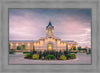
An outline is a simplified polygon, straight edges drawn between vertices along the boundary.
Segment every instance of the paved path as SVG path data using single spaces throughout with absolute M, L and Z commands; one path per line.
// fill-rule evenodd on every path
M 64 60 L 34 60 L 28 59 L 24 59 L 24 55 L 20 54 L 13 55 L 9 55 L 9 64 L 91 64 L 91 55 L 87 55 L 83 53 L 79 53 L 75 55 L 77 55 L 77 58 L 76 59 L 66 60 L 62 61 Z

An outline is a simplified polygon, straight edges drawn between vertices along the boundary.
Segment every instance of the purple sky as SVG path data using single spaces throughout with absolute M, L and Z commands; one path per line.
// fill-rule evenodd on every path
M 39 40 L 40 37 L 45 37 L 46 35 L 45 31 L 46 29 L 47 24 L 48 26 L 49 20 L 50 18 L 51 20 L 51 22 L 54 27 L 54 33 L 55 37 L 58 37 L 62 39 L 63 40 L 73 40 L 77 42 L 78 42 L 79 46 L 85 47 L 86 46 L 90 47 L 91 45 L 91 9 L 9 9 L 9 40 Z

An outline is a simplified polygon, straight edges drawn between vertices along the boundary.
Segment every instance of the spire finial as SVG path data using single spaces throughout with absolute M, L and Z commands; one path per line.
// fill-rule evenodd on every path
M 51 22 L 51 18 L 49 18 L 49 22 Z

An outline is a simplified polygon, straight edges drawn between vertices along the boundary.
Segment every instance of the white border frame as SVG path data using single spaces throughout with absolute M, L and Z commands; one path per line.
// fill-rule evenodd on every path
M 83 0 L 50 0 L 52 1 L 46 0 L 47 1 L 43 0 L 1 0 L 0 3 L 0 32 L 1 33 L 0 38 L 0 42 L 1 40 L 0 45 L 0 71 L 3 72 L 32 72 L 32 73 L 35 72 L 41 73 L 42 72 L 50 73 L 51 72 L 92 72 L 97 73 L 97 72 L 99 73 L 100 72 L 99 68 L 100 70 L 100 62 L 99 64 L 100 58 L 99 60 L 100 55 L 99 52 L 100 52 L 99 48 L 100 38 L 99 40 L 100 35 L 99 24 L 99 1 L 97 0 L 87 0 L 89 1 Z M 8 19 L 8 8 L 92 8 L 92 49 L 93 47 L 92 52 L 92 65 L 8 65 L 8 44 L 9 40 L 8 39 L 9 35 L 8 30 L 9 30 Z

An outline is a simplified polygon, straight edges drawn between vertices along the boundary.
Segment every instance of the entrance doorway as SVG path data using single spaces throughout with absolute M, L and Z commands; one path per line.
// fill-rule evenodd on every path
M 51 51 L 53 50 L 53 44 L 51 43 L 48 44 L 48 49 L 46 50 Z

